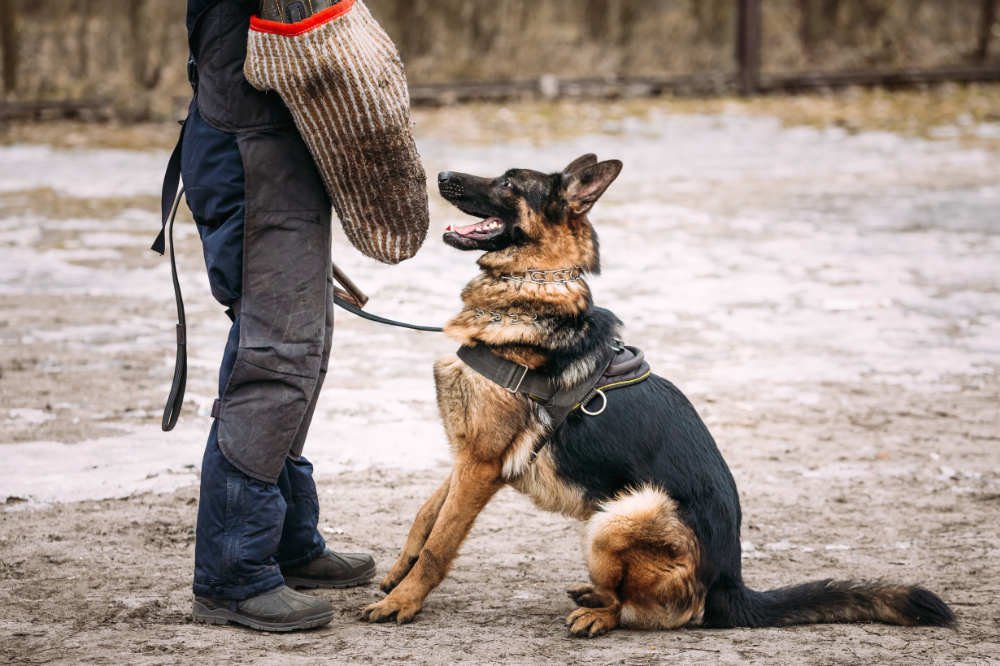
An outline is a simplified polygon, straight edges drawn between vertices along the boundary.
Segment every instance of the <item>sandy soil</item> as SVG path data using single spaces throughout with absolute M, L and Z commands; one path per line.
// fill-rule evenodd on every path
M 14 663 L 167 663 L 192 661 L 485 663 L 660 663 L 1000 663 L 1000 413 L 1000 268 L 1000 153 L 957 137 L 929 139 L 839 128 L 787 127 L 776 119 L 731 112 L 692 115 L 652 102 L 643 108 L 589 107 L 584 132 L 525 137 L 510 129 L 530 108 L 425 113 L 419 141 L 430 173 L 443 167 L 492 174 L 512 165 L 555 168 L 587 149 L 624 158 L 627 170 L 594 212 L 606 261 L 594 292 L 628 322 L 629 342 L 641 346 L 658 371 L 681 386 L 706 418 L 740 485 L 744 511 L 744 568 L 749 585 L 760 589 L 820 577 L 864 577 L 923 583 L 951 602 L 961 620 L 957 631 L 860 625 L 748 631 L 617 632 L 592 642 L 569 639 L 561 620 L 573 607 L 562 589 L 584 580 L 579 524 L 537 511 L 524 498 L 505 490 L 479 519 L 449 578 L 431 597 L 415 623 L 404 627 L 361 624 L 358 609 L 379 596 L 374 587 L 323 593 L 342 610 L 329 628 L 286 637 L 195 625 L 189 616 L 197 469 L 226 321 L 208 295 L 193 229 L 180 225 L 179 249 L 191 325 L 191 375 L 185 413 L 175 433 L 159 433 L 158 421 L 172 362 L 172 302 L 165 263 L 147 255 L 164 152 L 14 144 L 0 150 L 0 492 L 0 658 Z M 373 550 L 383 572 L 391 563 L 417 507 L 445 473 L 446 449 L 435 412 L 429 368 L 434 356 L 453 347 L 439 337 L 391 331 L 341 316 L 331 379 L 319 407 L 307 453 L 317 465 L 324 533 L 335 548 Z M 452 312 L 473 259 L 434 242 L 397 269 L 373 266 L 336 239 L 337 258 L 372 296 L 372 310 L 433 324 Z M 442 226 L 458 219 L 434 197 L 431 219 Z

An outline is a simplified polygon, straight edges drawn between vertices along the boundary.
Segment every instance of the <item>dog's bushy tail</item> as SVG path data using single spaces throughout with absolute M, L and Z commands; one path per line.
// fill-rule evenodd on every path
M 711 590 L 706 601 L 705 625 L 717 627 L 768 627 L 817 623 L 877 622 L 908 626 L 924 625 L 933 626 L 953 626 L 955 622 L 954 614 L 947 604 L 936 595 L 922 587 L 858 581 L 837 581 L 827 579 L 760 592 L 740 586 Z

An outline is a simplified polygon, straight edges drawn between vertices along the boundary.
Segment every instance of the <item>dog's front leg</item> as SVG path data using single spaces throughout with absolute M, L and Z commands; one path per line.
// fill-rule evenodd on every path
M 438 516 L 411 570 L 395 588 L 383 600 L 364 608 L 363 618 L 374 623 L 394 619 L 400 624 L 408 622 L 421 610 L 423 601 L 429 592 L 441 582 L 478 514 L 502 485 L 500 463 L 461 459 L 456 461 L 450 480 L 448 491 Z
M 451 475 L 450 475 L 425 502 L 416 515 L 401 553 L 394 565 L 380 583 L 380 588 L 387 593 L 391 591 L 404 579 L 418 559 L 421 550 L 424 546 L 436 522 L 449 491 Z

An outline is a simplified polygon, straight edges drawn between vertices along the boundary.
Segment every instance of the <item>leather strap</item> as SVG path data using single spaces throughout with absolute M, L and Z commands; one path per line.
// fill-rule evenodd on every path
M 548 377 L 523 365 L 512 362 L 497 355 L 484 345 L 461 346 L 456 353 L 460 359 L 483 376 L 513 393 L 523 393 L 539 402 L 545 403 L 555 395 L 556 391 Z
M 618 356 L 616 356 L 608 367 L 605 374 L 608 378 L 619 377 L 631 373 L 640 368 L 645 364 L 644 354 L 640 349 L 630 346 L 624 348 L 631 352 L 631 355 L 621 362 L 616 363 Z
M 172 430 L 178 419 L 183 401 L 186 386 L 187 366 L 186 337 L 186 321 L 184 305 L 178 277 L 173 236 L 173 224 L 184 190 L 180 187 L 181 167 L 181 155 L 186 121 L 182 121 L 177 142 L 169 158 L 161 190 L 161 229 L 150 248 L 162 256 L 165 250 L 165 238 L 169 236 L 171 274 L 177 312 L 176 337 L 176 348 L 174 374 L 169 395 L 163 413 L 161 426 L 164 431 Z
M 172 210 L 176 209 L 175 195 L 178 195 L 181 173 L 181 155 L 186 121 L 181 121 L 179 134 L 177 142 L 168 160 L 161 191 L 161 229 L 150 248 L 162 256 L 165 251 L 165 239 L 166 229 Z M 170 203 L 174 202 L 173 209 Z
M 592 392 L 615 356 L 614 350 L 610 348 L 606 354 L 596 366 L 595 371 L 582 382 L 570 389 L 558 390 L 548 376 L 498 356 L 483 344 L 472 347 L 462 345 L 457 352 L 459 358 L 477 372 L 510 392 L 523 394 L 541 404 L 550 417 L 552 431 L 556 430 L 565 420 L 569 413 L 583 402 Z
M 173 235 L 173 227 L 177 209 L 185 191 L 181 187 L 177 192 L 169 213 L 169 219 L 166 225 L 167 235 L 169 239 L 169 254 L 173 287 L 177 313 L 175 367 L 169 395 L 164 410 L 161 424 L 162 430 L 169 431 L 173 429 L 179 417 L 185 393 L 187 372 L 186 331 L 186 317 L 182 294 L 178 276 L 175 254 L 175 245 Z

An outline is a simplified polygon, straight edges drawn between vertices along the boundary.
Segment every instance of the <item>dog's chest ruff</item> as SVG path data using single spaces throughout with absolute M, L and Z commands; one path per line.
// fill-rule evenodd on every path
M 520 393 L 540 404 L 549 417 L 551 432 L 556 431 L 570 413 L 578 409 L 589 416 L 597 416 L 603 412 L 608 402 L 607 392 L 639 383 L 650 376 L 651 370 L 640 349 L 615 342 L 616 346 L 610 346 L 606 355 L 599 360 L 594 371 L 569 388 L 558 386 L 549 376 L 498 356 L 484 345 L 459 347 L 457 355 L 463 362 L 478 373 L 512 393 Z

